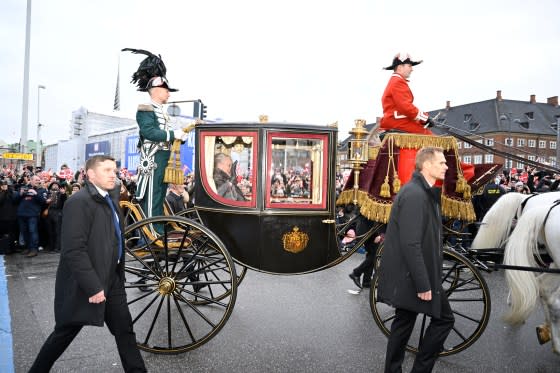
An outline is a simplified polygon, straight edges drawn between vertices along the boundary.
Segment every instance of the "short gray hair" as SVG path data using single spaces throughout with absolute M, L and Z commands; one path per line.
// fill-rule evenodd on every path
M 430 161 L 434 159 L 436 153 L 443 153 L 443 149 L 439 147 L 424 147 L 426 148 L 422 148 L 417 152 L 415 160 L 415 167 L 417 171 L 421 171 L 424 163 L 425 162 L 429 160 Z

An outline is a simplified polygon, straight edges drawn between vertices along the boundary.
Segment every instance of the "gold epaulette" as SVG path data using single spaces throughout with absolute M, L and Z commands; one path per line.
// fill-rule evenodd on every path
M 138 107 L 138 111 L 154 111 L 154 109 L 152 105 L 150 104 L 140 104 Z

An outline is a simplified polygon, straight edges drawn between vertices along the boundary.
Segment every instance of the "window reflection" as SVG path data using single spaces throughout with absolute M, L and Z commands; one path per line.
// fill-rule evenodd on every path
M 273 205 L 286 204 L 300 204 L 305 205 L 323 203 L 321 179 L 323 178 L 323 149 L 324 143 L 323 139 L 292 138 L 272 137 L 271 141 L 269 203 Z

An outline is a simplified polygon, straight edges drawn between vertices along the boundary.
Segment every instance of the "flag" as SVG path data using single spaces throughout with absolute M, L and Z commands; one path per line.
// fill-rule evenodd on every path
M 120 56 L 119 58 L 118 69 L 116 85 L 116 89 L 115 94 L 113 111 L 119 111 L 120 109 L 120 89 L 119 85 L 120 77 Z

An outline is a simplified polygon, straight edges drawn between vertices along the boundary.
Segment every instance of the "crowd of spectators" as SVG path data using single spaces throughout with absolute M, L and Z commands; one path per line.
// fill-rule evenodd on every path
M 277 168 L 271 178 L 271 196 L 278 198 L 286 197 L 305 198 L 310 198 L 310 193 L 311 175 L 307 169 L 296 169 L 282 170 Z
M 28 165 L 19 167 L 4 165 L 0 172 L 0 254 L 10 254 L 16 252 L 20 252 L 27 257 L 37 256 L 40 251 L 47 252 L 60 252 L 60 242 L 61 226 L 64 202 L 83 187 L 85 173 L 83 169 L 74 172 L 64 165 L 58 171 L 48 170 Z M 124 167 L 119 173 L 119 177 L 124 188 L 127 196 L 134 195 L 135 182 Z
M 542 193 L 552 191 L 558 191 L 560 182 L 560 174 L 553 173 L 545 170 L 538 170 L 534 167 L 527 167 L 527 166 L 522 169 L 513 168 L 510 170 L 504 170 L 501 174 L 497 176 L 496 184 L 503 188 L 504 192 L 516 192 L 528 194 L 533 193 Z

